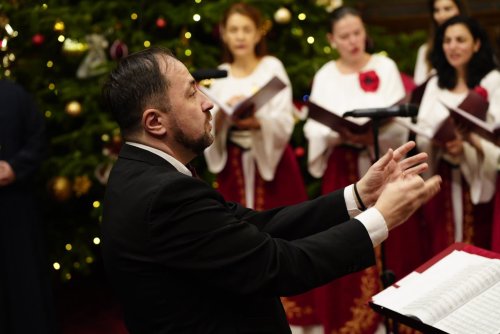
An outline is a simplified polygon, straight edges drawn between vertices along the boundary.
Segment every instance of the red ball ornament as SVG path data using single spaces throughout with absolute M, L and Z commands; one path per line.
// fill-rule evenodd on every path
M 160 17 L 156 20 L 156 26 L 161 29 L 162 28 L 166 27 L 167 23 L 167 22 L 164 18 Z
M 32 36 L 32 41 L 33 45 L 38 46 L 42 45 L 44 43 L 45 39 L 45 38 L 42 34 L 38 33 Z
M 303 147 L 300 146 L 295 148 L 295 155 L 299 158 L 303 157 L 305 153 L 305 151 Z

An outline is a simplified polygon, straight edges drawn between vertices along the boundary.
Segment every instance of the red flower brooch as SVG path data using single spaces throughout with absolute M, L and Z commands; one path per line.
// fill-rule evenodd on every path
M 474 91 L 479 95 L 485 99 L 487 102 L 488 100 L 488 93 L 486 89 L 478 85 L 472 90 Z
M 359 75 L 359 79 L 361 88 L 366 92 L 376 92 L 379 86 L 380 80 L 377 74 L 374 70 L 369 70 L 371 71 L 361 72 Z

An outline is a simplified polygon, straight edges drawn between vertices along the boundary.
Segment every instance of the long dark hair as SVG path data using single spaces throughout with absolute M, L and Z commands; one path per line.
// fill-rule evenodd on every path
M 439 87 L 443 88 L 452 89 L 457 85 L 457 74 L 455 69 L 451 66 L 446 58 L 443 48 L 444 36 L 448 27 L 458 24 L 462 24 L 469 30 L 475 41 L 480 41 L 480 46 L 479 51 L 475 52 L 467 65 L 466 72 L 466 83 L 469 88 L 472 88 L 479 84 L 483 77 L 492 70 L 496 68 L 493 51 L 486 33 L 475 19 L 465 16 L 456 16 L 446 21 L 443 25 L 438 28 L 436 35 L 434 46 L 434 50 L 431 57 L 433 67 L 437 70 Z
M 427 43 L 427 52 L 425 57 L 428 69 L 429 71 L 431 68 L 431 56 L 434 45 L 434 40 L 436 32 L 438 28 L 438 25 L 434 18 L 434 5 L 437 0 L 428 0 L 428 12 L 430 16 L 430 20 L 431 24 L 430 25 Z M 468 15 L 468 7 L 465 1 L 459 0 L 452 0 L 457 7 L 459 11 L 459 15 Z
M 245 16 L 251 19 L 254 23 L 257 29 L 261 31 L 262 37 L 255 47 L 255 52 L 257 57 L 264 57 L 267 53 L 267 48 L 265 38 L 264 20 L 263 20 L 261 12 L 257 8 L 253 7 L 248 4 L 244 3 L 235 3 L 228 8 L 225 12 L 222 18 L 220 25 L 221 27 L 225 28 L 228 20 L 231 15 L 237 13 L 241 15 Z M 231 63 L 235 60 L 226 43 L 223 43 L 223 61 Z

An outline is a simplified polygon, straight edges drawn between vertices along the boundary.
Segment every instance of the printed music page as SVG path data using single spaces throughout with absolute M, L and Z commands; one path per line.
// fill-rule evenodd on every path
M 422 273 L 415 272 L 373 297 L 373 303 L 382 306 L 450 333 L 489 333 L 496 334 L 500 333 L 500 260 L 487 258 L 462 251 L 455 250 Z M 468 314 L 467 318 L 462 314 Z

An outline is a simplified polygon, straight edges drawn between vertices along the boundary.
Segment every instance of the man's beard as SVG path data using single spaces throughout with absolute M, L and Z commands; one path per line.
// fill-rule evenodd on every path
M 207 147 L 208 147 L 213 143 L 214 139 L 213 135 L 208 131 L 207 131 L 201 136 L 197 138 L 189 138 L 185 133 L 182 128 L 176 126 L 176 130 L 174 133 L 174 140 L 197 155 L 201 155 Z

